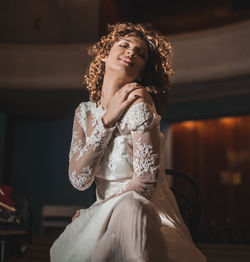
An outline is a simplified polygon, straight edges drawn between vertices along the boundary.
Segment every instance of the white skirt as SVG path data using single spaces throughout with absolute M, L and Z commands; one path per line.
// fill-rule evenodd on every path
M 67 226 L 64 231 L 53 244 L 50 250 L 51 262 L 135 262 L 185 262 L 203 262 L 207 260 L 196 247 L 190 238 L 183 237 L 176 228 L 167 223 L 163 224 L 157 210 L 152 202 L 141 196 L 135 192 L 130 191 L 99 204 L 93 204 L 90 208 L 81 210 L 80 216 Z

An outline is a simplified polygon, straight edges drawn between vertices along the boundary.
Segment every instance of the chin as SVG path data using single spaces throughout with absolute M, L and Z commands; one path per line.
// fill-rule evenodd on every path
M 134 69 L 131 67 L 127 67 L 119 65 L 113 65 L 106 68 L 106 71 L 111 73 L 111 72 L 121 76 L 123 78 L 129 79 L 128 80 L 128 82 L 134 82 L 138 78 L 138 74 L 135 74 Z

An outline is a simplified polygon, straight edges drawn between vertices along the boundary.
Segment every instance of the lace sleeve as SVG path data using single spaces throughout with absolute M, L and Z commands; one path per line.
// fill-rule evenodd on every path
M 100 110 L 94 106 L 90 106 L 91 102 L 82 103 L 76 108 L 74 118 L 72 134 L 72 138 L 69 155 L 69 178 L 71 183 L 76 189 L 80 190 L 84 190 L 90 186 L 93 183 L 95 171 L 100 161 L 104 151 L 111 137 L 115 127 L 109 128 L 105 128 L 101 120 L 102 117 L 105 112 L 104 110 Z
M 131 106 L 121 123 L 121 128 L 131 132 L 133 144 L 133 165 L 134 171 L 132 180 L 122 189 L 120 193 L 131 191 L 135 191 L 146 198 L 150 199 L 156 187 L 159 174 L 160 170 L 160 141 L 159 130 L 160 116 L 156 112 L 154 107 L 144 102 L 140 102 Z

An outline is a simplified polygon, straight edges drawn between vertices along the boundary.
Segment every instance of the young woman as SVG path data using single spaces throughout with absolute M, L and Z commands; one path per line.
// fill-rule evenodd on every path
M 203 261 L 207 261 L 194 245 L 187 228 L 182 219 L 175 199 L 167 184 L 164 171 L 163 154 L 162 148 L 163 136 L 159 127 L 161 118 L 159 114 L 165 105 L 168 92 L 169 76 L 172 70 L 169 60 L 171 47 L 164 37 L 152 30 L 150 26 L 146 25 L 126 23 L 109 26 L 110 32 L 90 48 L 90 53 L 94 58 L 85 77 L 85 82 L 90 94 L 90 101 L 80 103 L 75 112 L 71 147 L 69 157 L 69 177 L 72 184 L 77 190 L 86 190 L 95 180 L 97 201 L 89 208 L 78 211 L 68 226 L 51 247 L 51 262 L 83 262 L 87 261 L 130 262 Z

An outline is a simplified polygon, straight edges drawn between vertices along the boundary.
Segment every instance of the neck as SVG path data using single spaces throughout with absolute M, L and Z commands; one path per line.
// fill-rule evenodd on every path
M 110 100 L 118 90 L 120 90 L 121 87 L 130 82 L 131 81 L 126 81 L 126 79 L 125 77 L 117 76 L 119 74 L 110 74 L 106 72 L 105 72 L 103 81 L 102 90 L 101 100 L 101 104 L 105 110 L 107 109 L 108 105 L 108 104 Z

